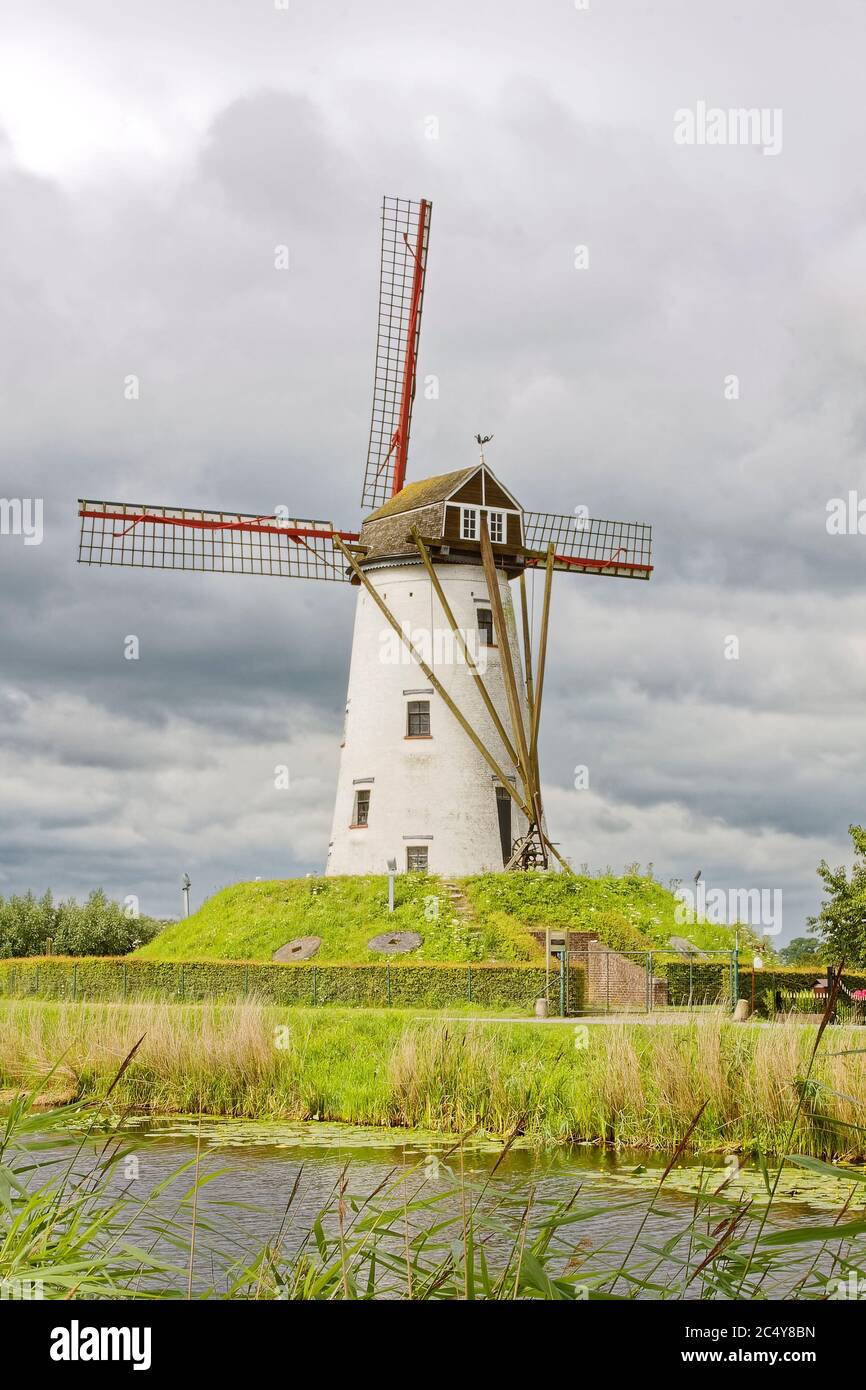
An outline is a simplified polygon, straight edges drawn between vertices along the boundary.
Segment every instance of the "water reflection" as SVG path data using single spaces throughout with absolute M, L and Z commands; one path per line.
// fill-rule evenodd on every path
M 227 1288 L 231 1261 L 248 1262 L 264 1245 L 277 1241 L 287 1255 L 301 1248 L 322 1210 L 331 1207 L 330 1226 L 337 1196 L 342 1193 L 346 1221 L 351 1223 L 361 1204 L 373 1194 L 386 1194 L 389 1206 L 442 1195 L 445 1210 L 454 1209 L 462 1198 L 446 1195 L 465 1185 L 485 1208 L 503 1220 L 503 1248 L 531 1198 L 533 1212 L 570 1200 L 583 1219 L 567 1232 L 571 1261 L 591 1259 L 593 1268 L 616 1268 L 643 1221 L 642 1246 L 658 1246 L 686 1227 L 700 1183 L 733 1199 L 750 1196 L 757 1208 L 767 1201 L 763 1178 L 756 1167 L 725 1157 L 681 1162 L 672 1172 L 648 1219 L 645 1215 L 666 1164 L 663 1155 L 608 1151 L 591 1145 L 538 1148 L 520 1139 L 504 1155 L 502 1142 L 472 1134 L 460 1146 L 443 1134 L 318 1124 L 261 1123 L 173 1118 L 127 1120 L 119 1141 L 128 1155 L 111 1176 L 112 1191 L 124 1188 L 143 1201 L 166 1177 L 194 1158 L 207 1182 L 197 1196 L 197 1231 L 193 1286 L 198 1291 Z M 795 1225 L 819 1209 L 839 1209 L 850 1186 L 792 1168 L 784 1176 L 770 1225 Z M 155 1203 L 156 1212 L 171 1222 L 179 1235 L 190 1229 L 191 1211 L 177 1199 L 191 1182 L 191 1175 Z M 89 1135 L 84 1142 L 77 1166 L 95 1163 L 107 1137 Z M 49 1147 L 38 1158 L 46 1177 L 61 1156 Z M 428 1217 L 415 1213 L 407 1217 L 407 1228 L 415 1234 Z M 661 1262 L 659 1278 L 674 1267 Z

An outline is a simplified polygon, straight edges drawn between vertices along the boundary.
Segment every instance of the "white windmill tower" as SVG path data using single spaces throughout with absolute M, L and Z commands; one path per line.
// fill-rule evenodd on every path
M 405 480 L 430 226 L 430 203 L 386 198 L 383 205 L 382 257 L 374 403 L 362 506 L 372 507 L 359 532 L 337 531 L 330 522 L 82 500 L 79 560 L 84 563 L 279 575 L 351 582 L 359 588 L 341 757 L 327 872 L 333 874 L 383 873 L 392 859 L 401 870 L 424 870 L 450 876 L 504 868 L 547 867 L 551 856 L 563 863 L 548 837 L 542 810 L 538 760 L 538 735 L 544 679 L 551 585 L 554 569 L 648 580 L 652 571 L 649 526 L 526 511 L 484 462 L 406 485 Z M 545 579 L 535 681 L 524 570 L 541 566 Z M 509 582 L 516 578 L 520 589 L 522 656 Z
M 508 731 L 514 724 L 505 672 L 510 662 L 521 727 L 528 729 L 528 710 L 509 576 L 518 572 L 511 557 L 523 547 L 521 508 L 481 461 L 478 465 L 408 485 L 366 519 L 361 530 L 363 580 L 357 602 L 344 735 L 327 872 L 345 874 L 381 872 L 387 858 L 396 858 L 400 867 L 457 876 L 501 868 L 511 857 L 515 835 L 524 836 L 529 823 L 521 805 L 512 806 L 518 780 Z M 482 517 L 497 553 L 490 571 L 485 573 L 481 552 Z M 465 719 L 483 747 L 467 737 Z

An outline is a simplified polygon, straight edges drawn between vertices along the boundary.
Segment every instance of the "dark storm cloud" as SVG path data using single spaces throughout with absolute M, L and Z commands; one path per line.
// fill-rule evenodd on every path
M 410 469 L 415 477 L 472 463 L 475 431 L 495 432 L 490 461 L 526 507 L 653 521 L 657 570 L 651 585 L 563 578 L 556 588 L 542 749 L 551 825 L 575 863 L 647 862 L 674 876 L 695 859 L 731 885 L 783 881 L 799 918 L 814 902 L 813 863 L 842 857 L 847 820 L 861 819 L 866 651 L 862 630 L 863 537 L 828 537 L 826 501 L 866 487 L 864 452 L 863 208 L 845 171 L 858 152 L 860 105 L 856 53 L 864 24 L 844 7 L 771 6 L 748 22 L 708 5 L 599 8 L 441 5 L 423 17 L 387 0 L 366 8 L 327 4 L 282 16 L 233 6 L 152 6 L 138 14 L 94 0 L 71 11 L 49 5 L 54 31 L 80 76 L 71 97 L 22 5 L 8 62 L 43 85 L 38 105 L 9 69 L 0 114 L 12 135 L 0 148 L 2 495 L 45 498 L 44 544 L 0 536 L 0 749 L 4 762 L 1 889 L 34 885 L 81 893 L 97 882 L 172 911 L 183 866 L 203 889 L 242 877 L 318 870 L 326 851 L 355 593 L 347 586 L 76 567 L 75 500 L 81 496 L 266 512 L 283 503 L 295 514 L 357 525 L 373 368 L 379 199 L 383 190 L 433 197 L 434 212 L 420 372 L 439 378 L 439 399 L 417 398 Z M 783 153 L 679 148 L 672 141 L 672 112 L 697 100 L 785 108 Z M 291 764 L 291 796 L 274 791 L 273 767 Z M 574 789 L 575 765 L 589 766 L 590 792 Z M 291 270 L 274 270 L 276 246 L 289 246 Z M 140 400 L 123 398 L 127 374 L 140 377 Z M 127 634 L 141 641 L 137 663 L 122 656 Z M 575 246 L 587 245 L 590 269 L 574 269 Z M 739 400 L 723 396 L 728 374 L 740 377 Z M 440 121 L 438 141 L 424 138 L 429 113 Z M 723 655 L 730 634 L 740 638 L 739 660 Z

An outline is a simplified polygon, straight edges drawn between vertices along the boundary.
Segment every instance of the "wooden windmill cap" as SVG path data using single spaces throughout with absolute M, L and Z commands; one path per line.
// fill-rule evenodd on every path
M 477 471 L 477 466 L 471 467 L 432 477 L 418 480 L 407 485 L 399 492 L 365 519 L 365 523 L 381 519 L 443 501 L 464 481 Z
M 507 536 L 509 553 L 516 554 L 522 550 L 522 507 L 499 481 L 485 462 L 410 483 L 364 520 L 360 537 L 367 561 L 386 558 L 419 557 L 412 535 L 413 526 L 426 539 L 435 545 L 439 541 L 449 543 L 452 560 L 475 558 L 470 552 L 479 552 L 479 539 L 468 543 L 461 537 L 459 517 L 461 508 L 470 508 L 477 513 L 483 509 L 501 509 L 510 516 Z

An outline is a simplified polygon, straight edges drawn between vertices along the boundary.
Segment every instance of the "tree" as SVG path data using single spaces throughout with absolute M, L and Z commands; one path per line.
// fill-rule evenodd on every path
M 0 897 L 0 957 L 19 957 L 42 954 L 46 942 L 51 936 L 56 916 L 56 909 L 50 892 L 46 892 L 40 900 L 31 892 L 4 900 Z
M 56 955 L 123 955 L 152 939 L 161 925 L 149 917 L 129 917 L 120 905 L 109 900 L 101 889 L 91 893 L 84 905 L 71 900 L 55 904 L 49 891 L 39 900 L 32 892 L 0 901 L 0 957 L 38 956 L 49 950 Z
M 822 904 L 818 916 L 808 919 L 809 928 L 824 938 L 827 946 L 826 954 L 836 962 L 844 959 L 849 966 L 866 966 L 866 829 L 858 825 L 850 825 L 849 830 L 854 848 L 854 863 L 849 875 L 844 865 L 832 870 L 823 859 L 817 871 L 829 896 Z
M 783 964 L 788 966 L 805 965 L 814 965 L 820 968 L 828 949 L 823 939 L 815 939 L 808 937 L 796 937 L 779 951 L 779 957 Z
M 128 917 L 120 905 L 108 899 L 102 889 L 92 891 L 84 905 L 71 900 L 60 904 L 57 909 L 54 930 L 54 949 L 56 954 L 76 956 L 91 955 L 122 955 L 151 940 L 158 930 L 158 923 L 147 917 Z

